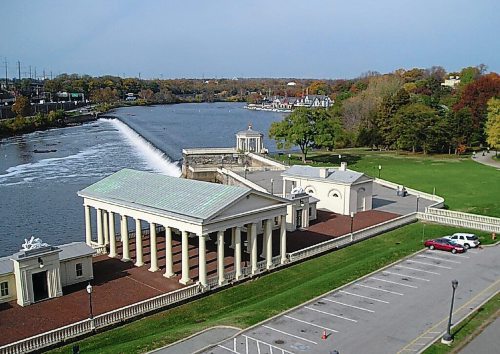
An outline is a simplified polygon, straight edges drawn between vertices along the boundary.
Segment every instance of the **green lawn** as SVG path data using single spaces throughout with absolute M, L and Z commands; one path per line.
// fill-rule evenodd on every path
M 153 315 L 126 325 L 94 336 L 79 342 L 81 353 L 127 353 L 144 352 L 184 338 L 203 329 L 218 325 L 229 325 L 245 328 L 347 283 L 421 249 L 424 228 L 422 223 L 415 223 L 385 234 L 271 274 L 222 291 L 185 305 Z M 440 225 L 426 224 L 425 229 L 425 238 L 447 235 L 460 229 Z M 56 353 L 68 353 L 72 349 L 68 346 L 52 351 Z M 488 234 L 475 231 L 483 240 Z
M 469 157 L 457 158 L 452 155 L 429 156 L 406 154 L 397 154 L 393 152 L 377 152 L 360 149 L 350 149 L 333 152 L 313 152 L 308 155 L 308 160 L 313 166 L 339 165 L 339 152 L 342 156 L 342 161 L 348 162 L 348 168 L 362 172 L 378 178 L 378 166 L 381 166 L 381 178 L 403 185 L 429 193 L 433 193 L 434 189 L 437 195 L 444 197 L 446 205 L 449 209 L 478 214 L 500 217 L 500 170 L 474 162 Z M 300 163 L 299 154 L 292 156 L 291 164 Z M 283 155 L 279 157 L 282 161 L 288 162 L 288 157 Z
M 454 341 L 450 346 L 441 344 L 439 340 L 423 352 L 425 354 L 443 354 L 452 352 L 455 353 L 465 346 L 485 328 L 485 326 L 498 317 L 500 309 L 500 294 L 495 295 L 495 296 L 455 327 L 451 331 L 454 337 Z

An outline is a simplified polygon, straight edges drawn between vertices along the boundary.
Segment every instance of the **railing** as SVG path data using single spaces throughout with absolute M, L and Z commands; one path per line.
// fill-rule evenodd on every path
M 454 226 L 462 227 L 490 232 L 500 233 L 500 225 L 490 224 L 478 221 L 473 221 L 465 219 L 461 219 L 456 217 L 450 217 L 428 213 L 418 213 L 418 218 L 421 220 Z M 428 209 L 431 210 L 432 208 Z
M 320 253 L 352 243 L 358 242 L 362 240 L 396 228 L 417 221 L 417 213 L 410 214 L 393 219 L 374 226 L 369 227 L 355 232 L 351 235 L 350 233 L 303 249 L 298 251 L 294 252 L 288 254 L 288 259 L 292 262 L 311 257 Z
M 90 333 L 95 330 L 103 328 L 164 307 L 187 299 L 201 293 L 202 289 L 197 283 L 193 285 L 165 294 L 149 299 L 115 310 L 97 316 L 92 319 L 88 319 L 81 321 L 50 331 L 28 338 L 15 342 L 0 347 L 0 353 L 5 354 L 14 354 L 30 352 L 63 342 L 75 337 Z
M 409 188 L 405 186 L 405 188 L 408 193 L 409 194 L 421 197 L 436 202 L 429 207 L 433 208 L 440 208 L 444 207 L 444 198 L 437 195 L 424 192 L 415 189 Z M 385 180 L 377 178 L 375 178 L 375 182 L 383 186 L 388 187 L 394 189 L 399 189 L 402 185 Z
M 425 212 L 428 214 L 460 219 L 465 220 L 494 225 L 500 226 L 500 218 L 492 217 L 481 215 L 454 211 L 441 209 L 431 208 L 426 208 Z
M 267 193 L 266 189 L 258 185 L 231 171 L 224 168 L 219 168 L 218 167 L 217 172 L 223 175 L 226 175 L 239 182 L 249 187 L 259 191 Z
M 266 165 L 274 167 L 280 170 L 285 170 L 287 166 L 286 166 L 280 161 L 273 159 L 269 157 L 265 157 L 254 153 L 247 153 L 247 154 L 250 158 L 266 164 Z

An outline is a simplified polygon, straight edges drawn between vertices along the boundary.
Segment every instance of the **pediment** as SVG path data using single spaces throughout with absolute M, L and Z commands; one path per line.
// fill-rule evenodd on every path
M 265 209 L 276 206 L 285 205 L 289 203 L 285 202 L 287 201 L 280 198 L 269 195 L 258 193 L 253 191 L 248 194 L 240 198 L 234 202 L 230 204 L 224 208 L 216 214 L 212 216 L 209 220 L 223 219 L 228 217 L 235 216 L 252 212 L 257 212 L 260 210 Z

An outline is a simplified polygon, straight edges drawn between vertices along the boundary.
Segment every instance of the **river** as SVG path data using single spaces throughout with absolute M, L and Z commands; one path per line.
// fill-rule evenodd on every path
M 183 148 L 202 147 L 229 147 L 235 145 L 235 132 L 246 129 L 250 122 L 254 129 L 265 133 L 264 145 L 272 151 L 276 149 L 274 142 L 267 140 L 267 132 L 271 123 L 282 119 L 283 115 L 279 113 L 252 111 L 245 110 L 242 103 L 201 103 L 138 107 L 117 108 L 112 114 L 120 119 L 103 119 L 80 126 L 43 131 L 1 140 L 0 147 L 0 256 L 6 256 L 18 251 L 25 238 L 35 236 L 52 245 L 84 240 L 84 212 L 81 199 L 77 195 L 77 191 L 123 168 L 132 168 L 177 176 L 181 173 L 179 163 Z

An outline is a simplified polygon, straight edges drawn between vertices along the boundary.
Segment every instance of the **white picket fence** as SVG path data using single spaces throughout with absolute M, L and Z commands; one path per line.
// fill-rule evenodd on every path
M 463 213 L 458 213 L 467 215 L 467 218 L 462 218 L 461 215 L 452 214 L 456 212 L 452 212 L 451 214 L 444 213 L 442 214 L 436 213 L 436 209 L 432 208 L 428 208 L 425 213 L 418 213 L 418 219 L 421 220 L 442 224 L 479 230 L 490 232 L 500 233 L 500 224 L 494 223 L 487 223 L 483 221 L 482 222 L 482 218 L 495 219 L 492 221 L 497 221 L 500 219 L 478 215 Z M 450 212 L 445 210 L 437 210 L 440 212 Z M 476 216 L 478 218 L 474 220 Z

